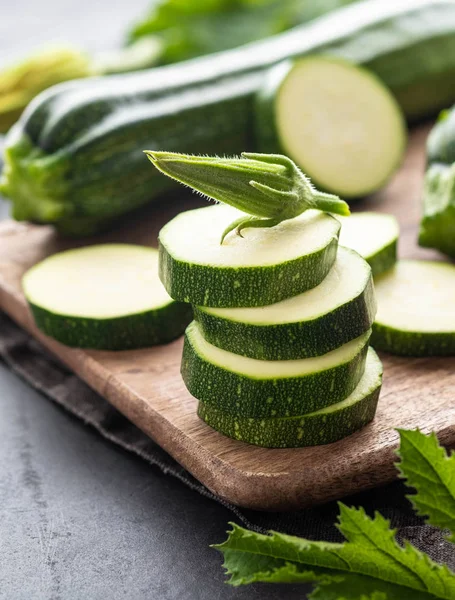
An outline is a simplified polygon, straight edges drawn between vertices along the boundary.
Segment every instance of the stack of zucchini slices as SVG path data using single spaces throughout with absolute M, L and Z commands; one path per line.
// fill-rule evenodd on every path
M 299 447 L 331 443 L 355 432 L 372 420 L 375 414 L 382 380 L 382 366 L 369 341 L 376 308 L 371 269 L 367 262 L 354 251 L 338 245 L 341 222 L 327 214 L 311 209 L 272 228 L 251 228 L 242 230 L 242 237 L 232 231 L 220 245 L 220 238 L 227 225 L 243 214 L 230 206 L 218 205 L 181 213 L 165 226 L 160 233 L 160 276 L 170 296 L 193 305 L 195 319 L 186 330 L 182 362 L 182 375 L 189 392 L 199 400 L 198 414 L 209 426 L 230 437 L 264 447 Z

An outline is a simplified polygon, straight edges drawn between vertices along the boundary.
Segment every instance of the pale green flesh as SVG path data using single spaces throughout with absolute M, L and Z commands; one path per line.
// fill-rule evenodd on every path
M 158 253 L 155 249 L 133 245 L 119 244 L 106 244 L 66 251 L 53 255 L 29 270 L 23 278 L 23 289 L 28 301 L 37 306 L 56 314 L 99 319 L 106 319 L 139 313 L 163 307 L 173 302 L 160 282 L 158 275 Z
M 232 232 L 220 245 L 221 235 L 228 225 L 244 213 L 224 204 L 185 212 L 177 216 L 160 231 L 160 242 L 174 259 L 187 263 L 217 267 L 253 267 L 270 266 L 294 260 L 322 249 L 338 236 L 339 224 L 333 217 L 315 210 L 308 210 L 297 218 L 285 221 L 272 228 L 247 228 L 242 231 L 242 237 Z
M 406 144 L 406 130 L 401 112 L 394 98 L 384 85 L 368 72 L 348 64 L 325 57 L 313 57 L 296 62 L 279 89 L 275 106 L 275 117 L 280 141 L 285 153 L 289 155 L 315 183 L 342 196 L 353 197 L 364 195 L 376 190 L 387 180 L 400 163 Z
M 423 261 L 401 260 L 392 269 L 376 279 L 376 292 L 378 304 L 378 312 L 376 318 L 377 324 L 403 331 L 425 333 L 455 333 L 455 266 L 445 263 Z
M 399 234 L 399 226 L 396 218 L 392 215 L 370 212 L 364 212 L 360 213 L 355 213 L 348 217 L 335 216 L 341 223 L 342 227 L 340 232 L 339 243 L 343 246 L 350 248 L 354 250 L 367 260 L 369 260 L 382 250 L 397 241 Z
M 351 361 L 366 345 L 371 334 L 371 330 L 339 348 L 319 357 L 294 360 L 271 361 L 254 359 L 238 355 L 216 347 L 205 340 L 197 323 L 192 322 L 187 330 L 187 334 L 195 350 L 204 360 L 224 369 L 248 377 L 260 379 L 272 379 L 297 377 L 324 371 Z
M 351 250 L 339 247 L 336 262 L 327 276 L 319 286 L 292 298 L 265 307 L 221 309 L 200 307 L 200 309 L 212 315 L 238 322 L 269 325 L 301 322 L 314 319 L 331 311 L 355 298 L 364 291 L 371 277 L 371 270 L 367 263 L 357 254 Z

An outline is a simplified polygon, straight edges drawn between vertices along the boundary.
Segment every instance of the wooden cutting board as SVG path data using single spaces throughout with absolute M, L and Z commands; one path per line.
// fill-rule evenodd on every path
M 303 449 L 262 449 L 219 435 L 196 417 L 196 402 L 185 389 L 179 373 L 182 340 L 169 345 L 136 351 L 120 352 L 84 351 L 65 347 L 41 334 L 35 327 L 21 292 L 20 278 L 29 267 L 50 254 L 68 247 L 82 244 L 59 240 L 49 227 L 20 224 L 9 221 L 0 225 L 0 307 L 44 344 L 75 372 L 160 445 L 212 491 L 228 501 L 245 507 L 270 510 L 292 509 L 326 501 L 386 482 L 396 477 L 393 454 L 399 440 L 394 428 L 419 428 L 426 432 L 434 430 L 446 446 L 455 446 L 455 358 L 439 359 L 408 359 L 382 355 L 385 371 L 384 384 L 377 415 L 373 423 L 345 440 L 326 446 Z M 393 213 L 399 218 L 402 231 L 399 254 L 403 257 L 440 258 L 438 254 L 417 249 L 416 238 L 424 160 L 424 144 L 429 127 L 421 127 L 413 132 L 405 164 L 385 191 L 359 204 L 359 208 Z M 144 212 L 129 221 L 123 228 L 89 241 L 93 243 L 117 241 L 155 244 L 158 228 L 176 212 L 200 201 L 186 198 L 182 201 L 173 201 L 165 210 Z

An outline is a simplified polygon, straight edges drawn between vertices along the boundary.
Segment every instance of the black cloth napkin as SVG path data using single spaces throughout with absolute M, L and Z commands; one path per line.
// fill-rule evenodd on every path
M 89 426 L 95 428 L 104 438 L 130 452 L 179 480 L 195 491 L 223 505 L 233 512 L 233 520 L 259 532 L 265 532 L 271 529 L 316 540 L 341 541 L 342 537 L 334 526 L 338 512 L 337 504 L 333 502 L 326 505 L 298 511 L 284 512 L 263 512 L 244 509 L 230 504 L 214 494 L 198 481 L 161 448 L 94 391 L 45 350 L 40 344 L 19 327 L 5 314 L 0 313 L 0 358 L 16 373 L 34 388 Z M 455 570 L 455 546 L 445 541 L 444 536 L 436 529 L 424 524 L 422 520 L 416 517 L 406 496 L 406 489 L 402 482 L 398 482 L 342 500 L 349 505 L 361 505 L 372 515 L 376 509 L 390 520 L 393 527 L 397 528 L 400 540 L 407 539 L 426 552 L 435 560 L 447 563 Z

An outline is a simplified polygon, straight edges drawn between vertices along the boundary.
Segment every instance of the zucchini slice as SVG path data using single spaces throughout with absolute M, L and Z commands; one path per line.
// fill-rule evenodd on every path
M 394 265 L 397 259 L 397 246 L 399 234 L 399 227 L 397 219 L 393 215 L 371 212 L 353 213 L 350 217 L 336 217 L 342 224 L 339 241 L 341 245 L 351 248 L 360 254 L 370 264 L 374 277 L 389 269 Z
M 221 308 L 194 307 L 195 320 L 199 323 L 204 338 L 213 345 L 243 356 L 265 360 L 281 360 L 307 358 L 323 355 L 360 336 L 372 326 L 376 312 L 376 303 L 370 266 L 356 252 L 339 246 L 336 262 L 327 276 L 317 287 L 292 298 L 265 307 L 249 308 Z
M 258 418 L 267 417 L 280 417 L 298 415 L 317 410 L 346 398 L 354 389 L 363 375 L 371 330 L 343 346 L 321 357 L 296 360 L 278 361 L 270 361 L 258 360 L 237 355 L 215 347 L 205 340 L 197 323 L 193 322 L 187 328 L 182 360 L 182 376 L 189 392 L 199 400 L 222 411 L 241 416 Z
M 376 290 L 378 305 L 378 311 L 373 330 L 372 342 L 377 348 L 394 354 L 412 356 L 442 356 L 455 355 L 455 266 L 445 263 L 426 261 L 403 260 L 397 262 L 395 268 L 384 274 L 376 280 Z
M 68 346 L 109 350 L 122 350 L 145 347 L 168 342 L 180 336 L 191 318 L 191 308 L 183 303 L 174 302 L 166 292 L 158 277 L 158 253 L 156 249 L 134 245 L 118 244 L 105 244 L 70 250 L 53 255 L 31 268 L 23 277 L 23 289 L 38 328 L 51 337 Z
M 249 228 L 242 231 L 243 237 L 231 234 L 220 244 L 221 235 L 227 226 L 244 213 L 224 204 L 188 211 L 180 214 L 163 227 L 160 233 L 160 277 L 170 296 L 175 299 L 201 306 L 228 307 L 264 306 L 301 293 L 318 285 L 328 273 L 336 258 L 340 223 L 331 216 L 316 210 L 308 210 L 298 217 L 283 222 L 272 228 Z
M 370 72 L 341 60 L 322 56 L 313 56 L 296 61 L 283 63 L 272 69 L 258 95 L 257 108 L 257 129 L 261 152 L 280 152 L 291 157 L 312 180 L 316 186 L 346 198 L 354 198 L 372 193 L 384 185 L 400 164 L 405 150 L 407 137 L 405 122 L 399 106 L 389 90 Z
M 382 383 L 382 365 L 374 350 L 369 348 L 365 372 L 357 387 L 346 399 L 316 412 L 289 418 L 261 419 L 247 418 L 226 413 L 211 405 L 199 402 L 198 416 L 216 430 L 232 438 L 263 447 L 283 448 L 312 446 L 332 443 L 352 434 L 374 419 Z

